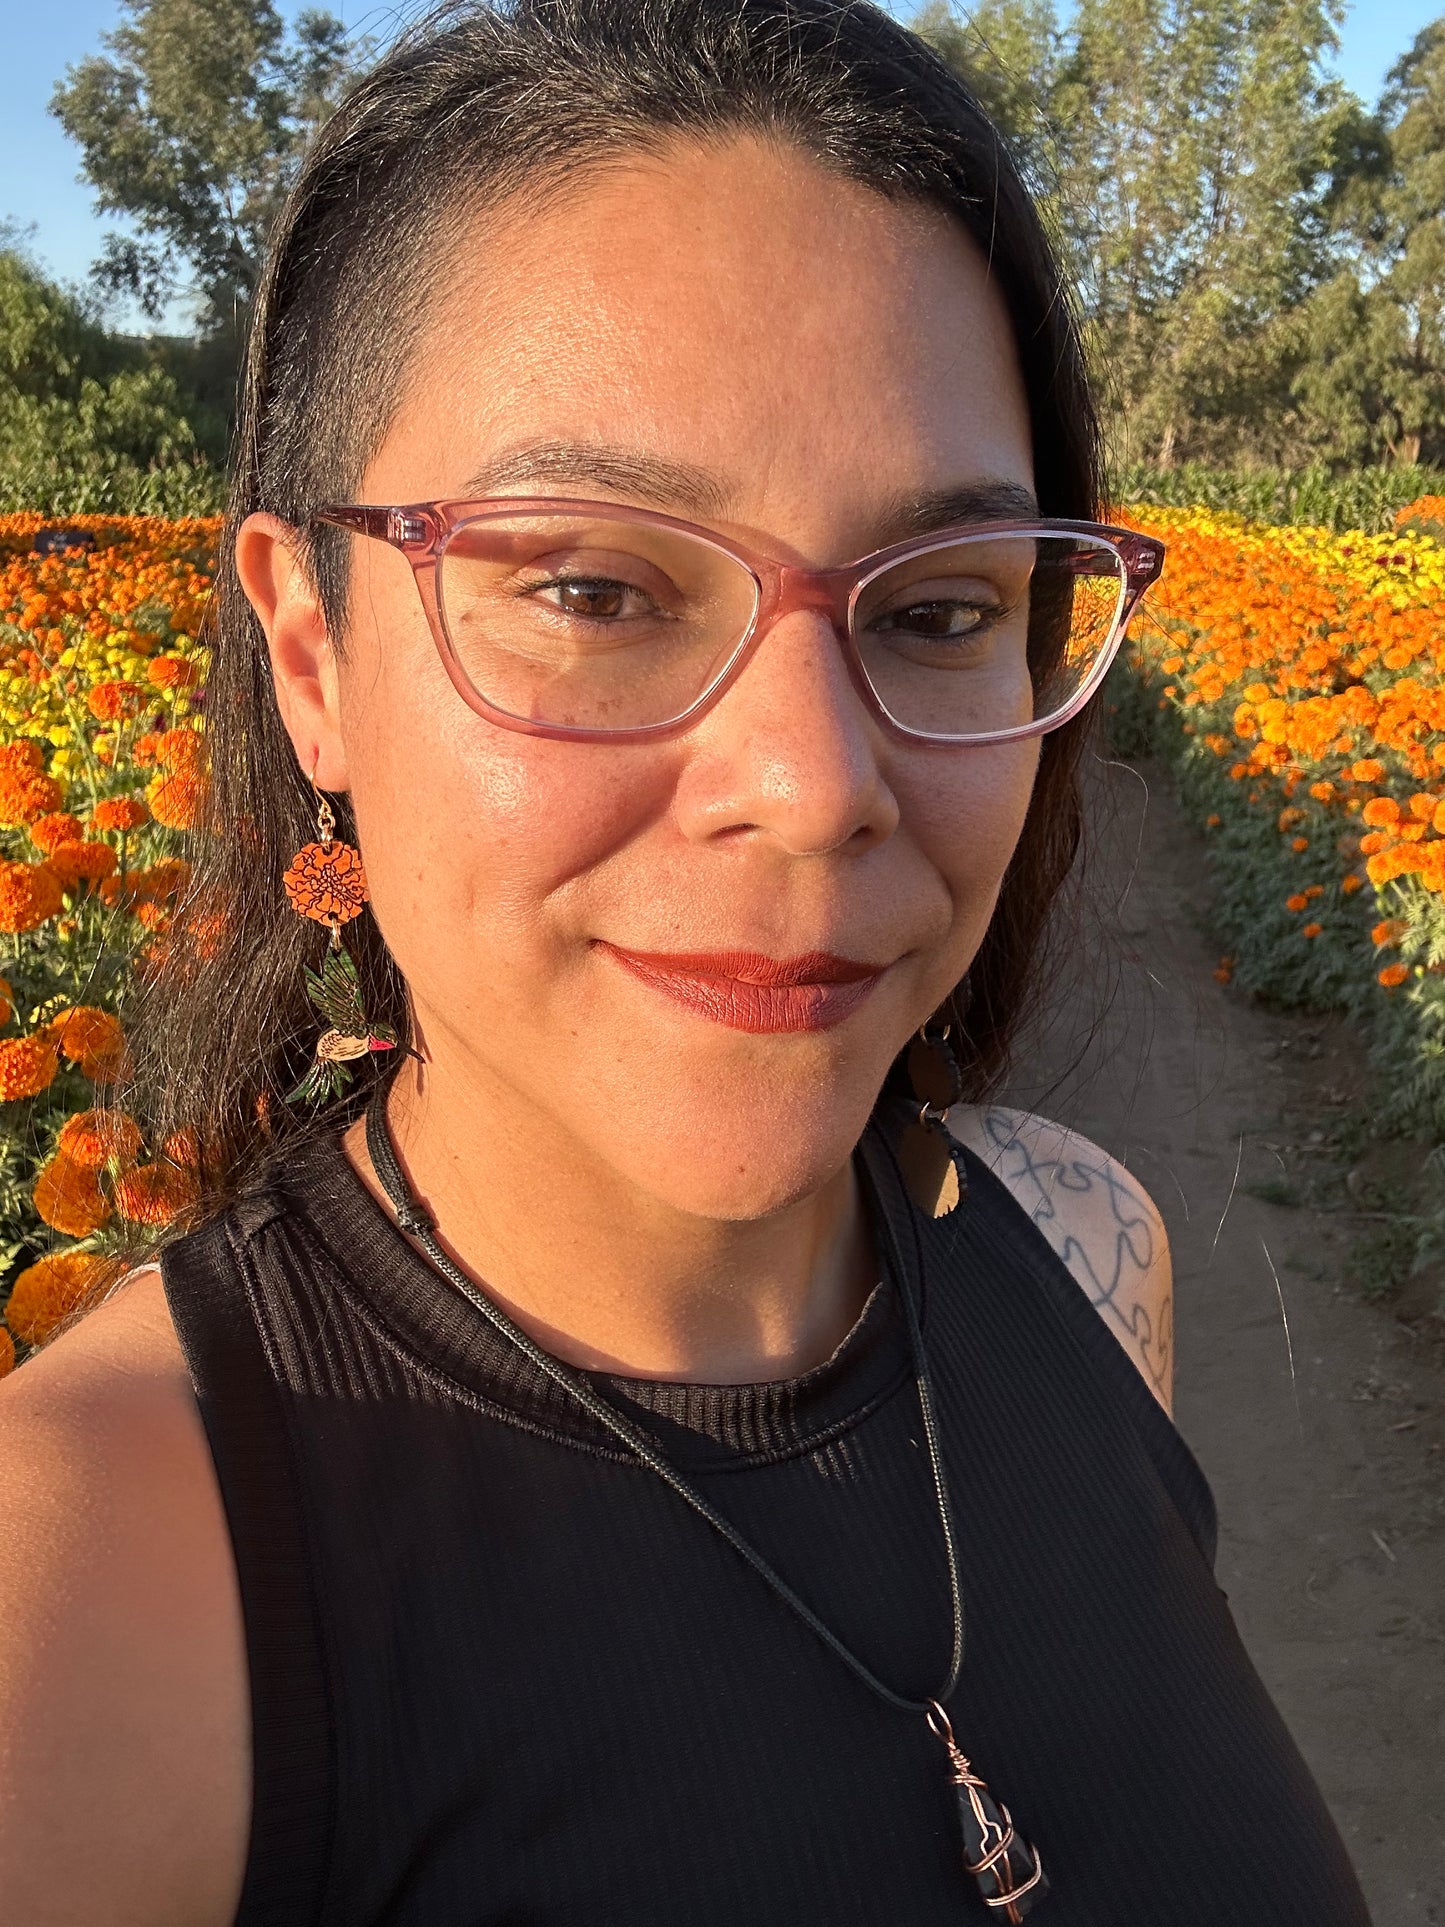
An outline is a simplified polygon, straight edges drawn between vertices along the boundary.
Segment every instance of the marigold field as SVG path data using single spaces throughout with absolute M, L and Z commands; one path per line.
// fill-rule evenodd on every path
M 204 682 L 208 655 L 197 635 L 209 590 L 218 523 L 79 517 L 64 526 L 88 531 L 96 546 L 47 556 L 30 552 L 41 517 L 0 516 L 0 1068 L 0 1373 L 49 1334 L 80 1299 L 102 1288 L 196 1193 L 192 1144 L 148 1144 L 139 1125 L 107 1100 L 127 1070 L 126 1012 L 136 978 L 164 968 L 168 925 L 189 881 L 186 842 L 205 799 Z
M 1412 503 L 1389 535 L 1252 525 L 1227 514 L 1152 506 L 1121 517 L 1166 539 L 1169 560 L 1108 689 L 1120 746 L 1162 749 L 1174 760 L 1186 805 L 1209 831 L 1218 863 L 1223 979 L 1289 1004 L 1354 1011 L 1372 1044 L 1394 1125 L 1445 1140 L 1445 499 Z M 205 648 L 200 638 L 218 523 L 78 517 L 96 547 L 44 557 L 31 552 L 39 516 L 0 517 L 0 1302 L 0 1373 L 107 1282 L 194 1198 L 194 1144 L 155 1142 L 107 1097 L 126 1071 L 128 996 L 138 979 L 165 968 L 167 929 L 188 886 L 187 842 L 206 798 Z

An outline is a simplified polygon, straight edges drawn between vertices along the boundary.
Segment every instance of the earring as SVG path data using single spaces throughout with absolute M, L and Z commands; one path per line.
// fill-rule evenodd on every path
M 909 1046 L 907 1067 L 913 1090 L 921 1104 L 916 1119 L 907 1126 L 898 1148 L 899 1162 L 910 1197 L 922 1214 L 935 1219 L 949 1214 L 968 1193 L 962 1147 L 947 1129 L 947 1110 L 962 1097 L 963 1085 L 960 1062 L 949 1041 L 953 1026 L 947 1022 L 939 1029 L 922 1026 Z
M 337 1097 L 352 1080 L 351 1061 L 373 1052 L 396 1048 L 396 1033 L 389 1025 L 371 1025 L 365 1013 L 360 978 L 354 961 L 341 942 L 341 925 L 360 915 L 370 897 L 359 851 L 335 836 L 335 813 L 317 786 L 313 769 L 310 782 L 317 799 L 317 840 L 304 845 L 282 878 L 291 907 L 299 914 L 330 929 L 330 939 L 319 972 L 305 966 L 306 993 L 329 1025 L 316 1044 L 313 1064 L 285 1102 L 324 1101 Z

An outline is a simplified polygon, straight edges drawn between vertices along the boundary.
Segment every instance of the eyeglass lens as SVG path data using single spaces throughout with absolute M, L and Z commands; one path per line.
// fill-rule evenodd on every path
M 700 537 L 652 524 L 573 514 L 483 516 L 455 528 L 439 560 L 438 593 L 446 637 L 463 673 L 487 704 L 514 717 L 556 727 L 626 731 L 667 723 L 685 715 L 723 676 L 750 631 L 760 599 L 756 578 L 737 558 Z M 853 597 L 852 630 L 868 682 L 886 713 L 907 731 L 965 739 L 1060 714 L 1087 681 L 1114 636 L 1126 589 L 1123 564 L 1109 545 L 1097 537 L 1037 533 L 969 536 L 908 556 L 866 580 Z

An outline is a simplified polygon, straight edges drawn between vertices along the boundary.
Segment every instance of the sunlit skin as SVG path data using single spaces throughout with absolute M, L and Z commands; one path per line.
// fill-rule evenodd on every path
M 237 547 L 242 580 L 268 634 L 279 706 L 303 769 L 353 798 L 376 919 L 411 988 L 421 1062 L 401 1066 L 390 1121 L 407 1171 L 453 1254 L 541 1340 L 578 1364 L 722 1382 L 788 1375 L 827 1357 L 854 1320 L 877 1271 L 850 1161 L 891 1059 L 964 974 L 984 933 L 1027 809 L 1038 742 L 947 750 L 898 740 L 863 705 L 827 618 L 806 610 L 782 618 L 714 709 L 665 742 L 612 746 L 539 739 L 493 726 L 464 706 L 438 659 L 406 561 L 383 543 L 352 537 L 348 632 L 337 649 L 283 523 L 252 516 Z M 564 197 L 490 216 L 459 237 L 409 383 L 353 499 L 388 504 L 487 493 L 608 497 L 681 515 L 798 564 L 834 567 L 897 539 L 900 501 L 980 482 L 1032 485 L 1028 411 L 1006 311 L 972 240 L 939 212 L 886 201 L 791 150 L 751 139 L 674 149 L 574 181 Z M 783 959 L 816 950 L 886 967 L 872 990 L 831 1029 L 754 1033 L 724 1026 L 621 968 L 606 945 L 650 952 L 744 949 Z M 558 444 L 603 446 L 696 474 L 706 491 L 663 493 L 571 461 L 529 474 L 517 452 Z M 375 1190 L 359 1127 L 346 1148 Z

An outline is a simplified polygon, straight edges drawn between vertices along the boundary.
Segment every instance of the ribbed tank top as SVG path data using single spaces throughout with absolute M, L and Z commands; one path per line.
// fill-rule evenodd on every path
M 945 1755 L 922 1721 L 874 1697 L 714 1531 L 483 1320 L 389 1221 L 330 1135 L 317 1139 L 273 1182 L 164 1252 L 163 1279 L 217 1468 L 238 1570 L 250 1673 L 255 1795 L 239 1927 L 942 1927 L 996 1919 L 965 1872 Z M 1248 1658 L 1213 1574 L 1215 1503 L 1198 1462 L 1081 1290 L 1009 1191 L 971 1154 L 966 1204 L 935 1223 L 912 1210 L 877 1123 L 857 1153 L 867 1209 L 889 1220 L 905 1277 L 885 1276 L 837 1353 L 799 1378 L 737 1387 L 662 1383 L 592 1373 L 592 1383 L 648 1431 L 859 1657 L 900 1693 L 928 1699 L 946 1675 L 951 1636 L 947 1573 L 898 1290 L 917 1293 L 957 1521 L 968 1634 L 962 1674 L 947 1708 L 961 1745 L 1041 1856 L 1052 1887 L 1030 1918 L 1044 1927 L 1369 1927 L 1367 1909 L 1323 1799 Z

